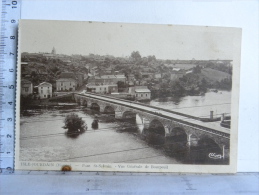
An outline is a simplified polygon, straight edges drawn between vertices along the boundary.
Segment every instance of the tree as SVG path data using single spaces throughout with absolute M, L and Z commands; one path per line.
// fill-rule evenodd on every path
M 136 61 L 140 60 L 141 58 L 141 56 L 139 52 L 138 51 L 134 51 L 131 53 L 131 57 Z
M 78 134 L 83 132 L 87 130 L 87 126 L 84 121 L 83 121 L 81 117 L 80 118 L 77 114 L 73 113 L 70 113 L 72 114 L 67 115 L 64 121 L 65 125 L 63 128 L 66 129 L 68 129 L 68 133 L 73 133 Z
M 126 88 L 126 86 L 124 82 L 123 81 L 119 81 L 117 82 L 118 88 Z
M 199 65 L 195 65 L 197 66 L 193 68 L 193 73 L 201 73 L 201 67 Z
M 147 57 L 148 61 L 148 62 L 155 61 L 156 61 L 156 58 L 154 54 L 153 56 L 149 56 Z
M 185 92 L 185 88 L 182 86 L 180 82 L 176 81 L 172 82 L 170 87 L 171 87 L 172 94 L 176 96 L 183 96 Z

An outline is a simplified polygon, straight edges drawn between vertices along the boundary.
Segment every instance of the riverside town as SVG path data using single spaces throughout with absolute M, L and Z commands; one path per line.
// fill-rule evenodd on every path
M 38 161 L 57 162 L 61 161 L 78 162 L 119 163 L 185 164 L 229 164 L 231 108 L 232 70 L 232 60 L 226 59 L 220 59 L 202 60 L 193 58 L 189 60 L 171 59 L 160 59 L 152 54 L 145 56 L 137 50 L 133 51 L 126 56 L 100 55 L 92 53 L 82 55 L 76 54 L 70 55 L 61 54 L 55 46 L 48 51 L 35 53 L 27 52 L 21 52 L 20 113 L 20 161 Z M 214 158 L 218 156 L 222 158 Z

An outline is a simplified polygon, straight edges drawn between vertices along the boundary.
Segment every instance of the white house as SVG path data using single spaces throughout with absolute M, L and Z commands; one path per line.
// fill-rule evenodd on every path
M 38 86 L 38 92 L 40 99 L 48 98 L 52 97 L 52 84 L 51 84 L 47 82 L 42 82 L 44 83 L 40 83 Z
M 77 83 L 75 79 L 71 78 L 61 78 L 57 80 L 56 81 L 56 90 L 59 91 L 75 91 Z
M 147 89 L 135 89 L 135 99 L 138 100 L 150 100 L 151 98 L 151 92 L 150 90 L 146 88 Z
M 103 85 L 87 84 L 86 86 L 87 90 L 92 92 L 94 93 L 109 94 L 116 92 L 118 92 L 118 88 L 117 84 L 111 84 Z
M 76 87 L 77 87 L 77 83 L 74 73 L 68 72 L 63 72 L 62 74 L 61 72 L 60 78 L 56 80 L 56 90 L 59 91 L 75 91 Z M 83 82 L 83 78 L 80 79 L 81 83 Z M 83 75 L 80 76 L 83 77 Z
M 151 91 L 146 87 L 148 86 L 135 86 L 133 87 L 129 87 L 129 94 L 133 95 L 134 97 L 135 95 L 135 99 L 138 100 L 150 100 L 151 98 Z

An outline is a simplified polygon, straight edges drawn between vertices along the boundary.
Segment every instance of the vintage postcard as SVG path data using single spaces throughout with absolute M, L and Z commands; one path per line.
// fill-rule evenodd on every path
M 60 21 L 20 20 L 19 35 L 17 75 L 16 133 L 15 166 L 17 170 L 61 170 L 65 167 L 74 171 L 110 171 L 133 172 L 165 172 L 236 173 L 237 157 L 238 108 L 239 98 L 239 79 L 241 43 L 241 29 L 236 28 L 216 27 L 138 24 Z

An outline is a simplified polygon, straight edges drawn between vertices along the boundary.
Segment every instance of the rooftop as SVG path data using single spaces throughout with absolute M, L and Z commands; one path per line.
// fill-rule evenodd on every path
M 51 86 L 53 85 L 47 82 L 43 82 L 41 83 L 37 86 L 46 85 Z
M 148 89 L 135 89 L 135 92 L 142 92 L 146 93 L 150 93 L 152 92 Z

